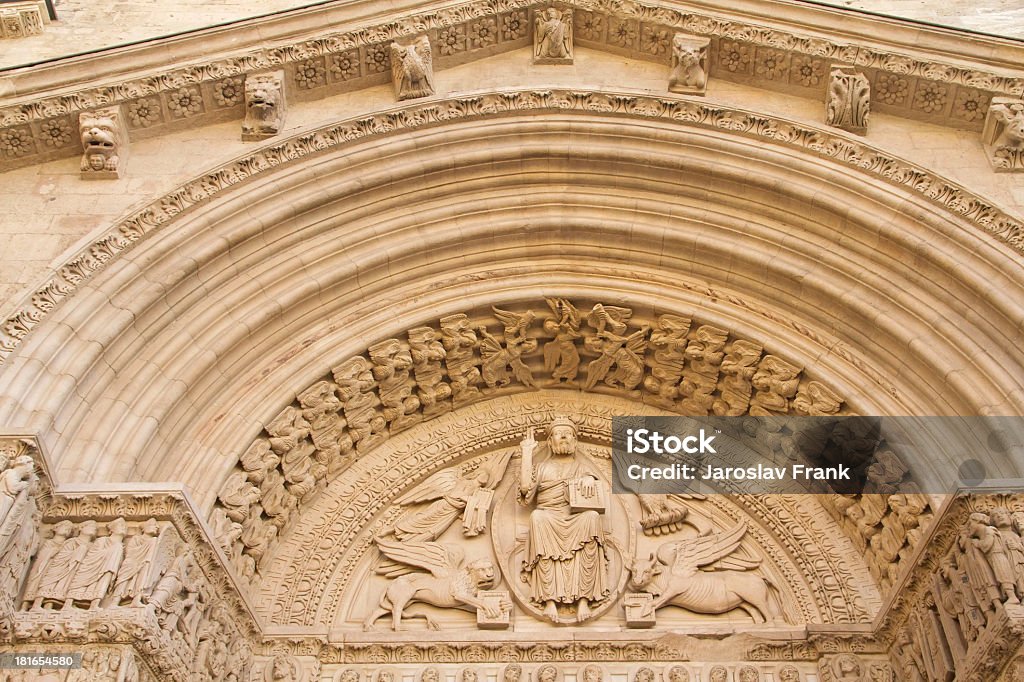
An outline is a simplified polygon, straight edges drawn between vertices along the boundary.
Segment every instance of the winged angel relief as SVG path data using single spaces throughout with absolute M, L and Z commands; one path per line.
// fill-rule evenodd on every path
M 652 627 L 656 610 L 673 606 L 699 614 L 721 614 L 741 609 L 759 623 L 781 619 L 783 610 L 775 586 L 757 570 L 762 561 L 742 544 L 748 528 L 744 522 L 718 533 L 702 505 L 705 497 L 695 494 L 656 495 L 637 490 L 635 496 L 608 496 L 608 464 L 593 447 L 580 443 L 581 429 L 569 416 L 552 418 L 543 441 L 534 440 L 532 427 L 520 445 L 517 472 L 508 472 L 516 448 L 506 447 L 480 459 L 439 470 L 395 499 L 397 516 L 373 539 L 378 550 L 367 568 L 386 580 L 370 608 L 359 615 L 364 629 L 372 629 L 387 615 L 394 631 L 415 617 L 432 629 L 450 621 L 435 611 L 454 609 L 475 614 L 477 628 L 509 628 L 513 606 L 537 619 L 564 625 L 620 616 L 624 607 L 629 627 Z
M 494 458 L 471 473 L 461 473 L 456 469 L 447 469 L 430 476 L 423 485 L 396 500 L 399 505 L 408 506 L 430 501 L 425 508 L 408 513 L 396 522 L 393 529 L 394 536 L 401 541 L 421 541 L 436 540 L 461 516 L 464 536 L 477 536 L 486 529 L 486 515 L 490 505 L 494 490 L 504 474 L 513 452 L 509 451 Z

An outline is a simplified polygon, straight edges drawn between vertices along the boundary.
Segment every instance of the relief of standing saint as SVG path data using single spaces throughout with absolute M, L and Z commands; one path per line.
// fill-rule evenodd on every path
M 533 454 L 537 444 L 530 431 L 522 443 L 522 467 L 519 494 L 521 504 L 533 504 L 521 576 L 530 587 L 530 600 L 543 607 L 545 617 L 558 623 L 558 604 L 575 605 L 577 622 L 589 619 L 592 604 L 606 599 L 610 591 L 608 584 L 608 562 L 605 550 L 605 537 L 600 512 L 593 508 L 574 512 L 570 503 L 570 488 L 576 486 L 584 499 L 596 499 L 598 479 L 577 456 L 577 425 L 568 418 L 558 417 L 550 423 L 546 447 L 551 456 L 534 467 Z
M 7 458 L 0 455 L 0 494 L 0 559 L 7 553 L 14 541 L 18 530 L 32 515 L 35 509 L 35 503 L 29 499 L 34 493 L 37 478 L 34 472 L 34 461 L 31 456 L 26 455 L 16 456 L 7 469 Z

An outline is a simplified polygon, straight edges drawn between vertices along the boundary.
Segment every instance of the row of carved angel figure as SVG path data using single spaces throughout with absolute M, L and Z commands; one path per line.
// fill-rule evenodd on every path
M 632 309 L 597 303 L 584 312 L 567 298 L 547 298 L 548 313 L 539 323 L 534 312 L 492 308 L 502 331 L 494 334 L 489 324 L 460 313 L 441 318 L 439 328 L 424 326 L 409 330 L 407 339 L 387 339 L 334 367 L 332 375 L 299 392 L 296 403 L 282 410 L 241 456 L 237 469 L 222 483 L 211 519 L 215 534 L 243 578 L 256 576 L 260 563 L 299 507 L 357 454 L 369 450 L 396 433 L 452 409 L 507 390 L 548 387 L 625 394 L 663 408 L 690 415 L 830 415 L 842 412 L 843 399 L 822 383 L 804 378 L 800 367 L 765 351 L 759 343 L 731 338 L 727 330 L 664 313 L 651 324 L 634 320 Z
M 840 524 L 865 558 L 869 569 L 883 588 L 896 583 L 901 571 L 909 565 L 909 560 L 934 516 L 932 506 L 913 481 L 908 467 L 883 441 L 872 455 L 873 463 L 867 468 L 864 494 L 835 495 L 824 499 L 827 506 L 834 510 Z

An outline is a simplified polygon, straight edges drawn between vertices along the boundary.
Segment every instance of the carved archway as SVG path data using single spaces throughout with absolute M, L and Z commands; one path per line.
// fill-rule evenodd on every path
M 243 454 L 291 403 L 345 362 L 391 338 L 407 344 L 409 331 L 460 314 L 498 334 L 494 308 L 520 314 L 551 297 L 629 309 L 635 319 L 653 324 L 664 314 L 689 319 L 687 345 L 704 325 L 727 331 L 726 344 L 746 341 L 806 374 L 793 395 L 782 396 L 787 411 L 812 380 L 861 413 L 1019 413 L 1021 360 L 1008 346 L 1023 318 L 1019 300 L 1019 234 L 1016 222 L 952 184 L 844 137 L 741 111 L 684 100 L 604 93 L 528 92 L 474 95 L 407 107 L 309 132 L 203 176 L 129 219 L 89 252 L 96 268 L 84 256 L 71 263 L 21 318 L 0 377 L 0 421 L 40 432 L 63 481 L 183 479 L 209 512 Z M 850 610 L 829 609 L 807 591 L 794 597 L 808 620 L 855 621 L 871 613 L 877 593 L 858 557 L 856 566 L 799 572 L 793 583 L 844 577 Z M 309 610 L 310 620 L 297 615 L 295 594 L 276 595 L 270 623 L 319 637 L 337 621 L 337 605 Z M 342 562 L 299 576 L 280 547 L 269 554 L 274 583 L 302 590 L 311 574 L 326 600 Z M 615 660 L 671 659 L 678 650 L 633 642 Z M 407 655 L 363 641 L 349 659 L 366 665 Z M 429 422 L 432 427 L 506 399 L 498 389 L 495 400 L 468 405 Z M 800 544 L 801 537 L 765 531 L 764 550 Z M 285 543 L 300 543 L 312 524 L 298 524 L 282 533 Z M 753 499 L 740 507 L 750 519 L 771 515 Z M 614 388 L 615 393 L 637 391 L 642 404 L 646 383 Z M 428 427 L 395 438 L 437 438 Z M 366 451 L 384 459 L 400 443 L 388 441 L 388 449 Z M 823 562 L 830 550 L 807 549 Z M 331 485 L 353 485 L 341 475 Z

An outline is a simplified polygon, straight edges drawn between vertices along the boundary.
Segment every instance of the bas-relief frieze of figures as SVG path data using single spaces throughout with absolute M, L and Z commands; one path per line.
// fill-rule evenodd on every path
M 883 448 L 874 453 L 875 462 L 868 468 L 864 495 L 837 495 L 825 501 L 836 513 L 841 525 L 867 560 L 869 569 L 882 586 L 889 586 L 895 583 L 933 517 L 932 509 L 927 499 L 909 479 L 907 466 L 889 449 Z
M 580 307 L 568 298 L 553 296 L 542 300 L 548 311 L 541 315 L 526 307 L 492 307 L 488 314 L 459 313 L 445 316 L 435 325 L 421 325 L 409 330 L 406 338 L 386 339 L 372 344 L 368 351 L 335 365 L 331 374 L 298 394 L 294 403 L 268 422 L 264 433 L 241 454 L 237 468 L 222 483 L 210 521 L 237 574 L 247 581 L 258 580 L 263 562 L 298 510 L 353 460 L 400 431 L 462 405 L 503 393 L 545 388 L 606 392 L 633 398 L 678 413 L 694 415 L 831 415 L 843 413 L 843 398 L 822 383 L 806 378 L 801 367 L 769 352 L 759 343 L 733 337 L 728 330 L 669 313 L 642 320 L 629 308 L 598 303 Z M 661 511 L 650 509 L 648 531 L 670 527 L 674 521 L 660 522 Z
M 583 450 L 577 424 L 569 417 L 553 417 L 540 443 L 529 429 L 519 447 L 518 466 L 509 467 L 513 452 L 508 448 L 489 457 L 436 472 L 394 501 L 401 514 L 374 540 L 378 552 L 373 571 L 389 580 L 380 590 L 377 606 L 365 617 L 363 628 L 374 629 L 378 620 L 389 615 L 392 630 L 403 629 L 403 619 L 422 618 L 430 628 L 440 627 L 427 612 L 405 610 L 414 604 L 476 613 L 478 628 L 508 628 L 514 601 L 533 618 L 559 624 L 582 623 L 608 612 L 617 603 L 628 627 L 653 627 L 658 608 L 676 607 L 692 614 L 744 614 L 756 623 L 785 623 L 780 594 L 773 581 L 761 575 L 762 563 L 744 543 L 748 527 L 742 522 L 721 532 L 691 507 L 703 501 L 703 496 L 630 496 L 634 509 L 657 509 L 661 530 L 648 536 L 663 539 L 643 558 L 630 552 L 647 527 L 625 512 L 620 496 L 611 496 L 607 472 Z M 467 540 L 490 534 L 493 550 Z M 519 505 L 500 502 L 514 495 Z
M 162 529 L 154 518 L 137 525 L 127 540 L 128 524 L 121 518 L 102 525 L 94 520 L 87 520 L 78 524 L 63 519 L 52 527 L 53 535 L 43 541 L 25 585 L 22 598 L 23 608 L 35 610 L 58 609 L 93 609 L 122 605 L 139 606 L 145 603 L 159 603 L 171 578 L 184 572 L 183 568 L 173 561 L 173 542 L 166 528 Z
M 932 582 L 929 598 L 910 613 L 903 630 L 898 634 L 894 653 L 909 680 L 943 680 L 955 672 L 959 676 L 966 674 L 985 653 L 985 643 L 998 638 L 1002 620 L 1008 619 L 1017 623 L 1016 628 L 1024 627 L 1024 609 L 1020 606 L 1024 595 L 1024 511 L 1013 511 L 1005 507 L 996 507 L 986 512 L 978 511 L 971 512 L 957 534 L 954 545 L 939 562 L 937 571 L 931 576 Z
M 147 520 L 127 522 L 123 517 L 103 522 L 89 519 L 76 523 L 65 518 L 43 529 L 43 537 L 21 589 L 17 627 L 30 634 L 40 624 L 78 621 L 83 613 L 95 619 L 110 617 L 116 622 L 144 622 L 153 617 L 160 631 L 149 633 L 192 664 L 187 679 L 208 682 L 242 682 L 252 655 L 251 646 L 242 638 L 237 620 L 215 595 L 215 591 L 187 545 L 167 521 Z

